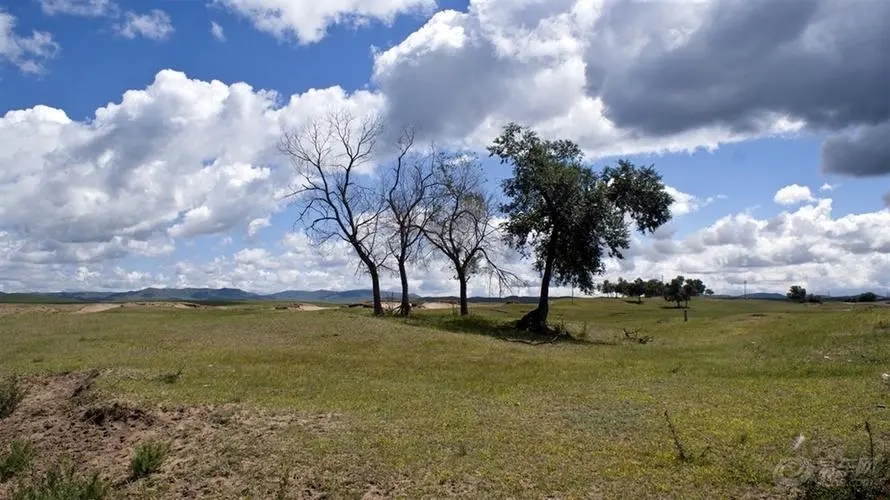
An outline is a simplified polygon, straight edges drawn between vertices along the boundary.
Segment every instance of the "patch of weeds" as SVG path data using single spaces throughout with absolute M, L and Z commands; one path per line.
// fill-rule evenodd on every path
M 169 452 L 169 444 L 157 441 L 146 441 L 148 442 L 138 444 L 135 449 L 134 454 L 131 460 L 131 479 L 136 480 L 150 475 L 159 471 Z
M 710 447 L 708 446 L 697 455 L 691 453 L 683 444 L 670 417 L 669 412 L 665 409 L 664 414 L 677 454 L 677 457 L 679 461 L 686 463 L 700 462 L 708 451 L 710 451 Z
M 170 384 L 174 384 L 180 380 L 182 375 L 183 369 L 181 368 L 176 372 L 171 372 L 160 375 L 155 379 L 163 383 Z
M 845 499 L 882 499 L 890 497 L 890 456 L 885 452 L 875 450 L 870 423 L 866 420 L 865 427 L 869 440 L 868 452 L 857 459 L 844 459 L 820 463 L 815 470 L 809 470 L 798 488 L 798 496 L 802 499 L 838 500 Z
M 583 341 L 587 341 L 589 337 L 588 324 L 585 320 L 582 325 L 581 330 L 577 333 L 576 338 L 579 340 Z
M 19 485 L 10 492 L 10 500 L 103 500 L 108 497 L 110 486 L 97 472 L 86 475 L 79 474 L 73 464 L 66 464 L 58 463 L 41 475 L 33 477 L 28 481 Z
M 287 498 L 287 494 L 290 490 L 290 484 L 289 473 L 285 473 L 280 476 L 279 481 L 279 485 L 275 497 L 276 500 L 284 500 Z
M 26 391 L 21 385 L 16 376 L 10 376 L 0 383 L 0 420 L 7 418 L 12 414 L 25 397 Z
M 28 468 L 36 454 L 36 451 L 31 443 L 27 441 L 17 439 L 10 443 L 8 451 L 0 453 L 0 483 L 8 481 L 9 479 Z
M 627 341 L 633 342 L 641 344 L 647 344 L 653 341 L 655 339 L 651 336 L 647 335 L 639 335 L 639 329 L 628 329 L 624 328 L 623 330 L 624 336 Z

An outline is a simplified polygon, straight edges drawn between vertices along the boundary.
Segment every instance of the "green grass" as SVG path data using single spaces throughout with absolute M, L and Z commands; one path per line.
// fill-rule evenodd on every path
M 586 341 L 533 346 L 496 339 L 510 331 L 503 326 L 533 306 L 473 304 L 474 317 L 459 320 L 448 311 L 426 311 L 410 319 L 376 319 L 359 309 L 275 313 L 266 308 L 178 310 L 121 309 L 95 314 L 18 315 L 0 318 L 0 372 L 24 374 L 111 368 L 99 381 L 105 389 L 139 401 L 192 404 L 237 402 L 247 406 L 299 412 L 335 413 L 344 416 L 336 433 L 295 432 L 278 446 L 294 450 L 295 459 L 319 463 L 328 473 L 322 486 L 336 495 L 354 493 L 355 483 L 345 480 L 358 474 L 368 480 L 397 481 L 408 496 L 528 497 L 647 496 L 686 498 L 725 497 L 772 488 L 774 466 L 792 454 L 791 443 L 801 433 L 812 448 L 842 453 L 865 444 L 860 424 L 868 418 L 877 435 L 890 433 L 890 388 L 880 375 L 890 370 L 890 308 L 830 304 L 814 306 L 777 302 L 700 300 L 690 303 L 689 321 L 663 301 L 645 301 L 642 305 L 611 299 L 554 301 L 552 320 L 576 332 L 587 331 Z M 685 449 L 697 459 L 680 462 L 664 416 L 666 409 Z M 633 328 L 655 339 L 646 345 L 624 341 L 622 328 Z M 159 380 L 158 373 L 177 373 L 183 366 L 182 376 L 173 384 Z
M 11 442 L 6 451 L 0 451 L 0 483 L 8 481 L 13 477 L 27 469 L 31 464 L 36 455 L 36 451 L 30 442 L 18 439 Z
M 108 497 L 110 486 L 97 473 L 87 474 L 79 473 L 74 465 L 69 463 L 56 463 L 41 475 L 35 475 L 31 480 L 20 485 L 13 489 L 10 495 L 10 500 L 103 500 Z
M 169 444 L 163 442 L 153 441 L 147 441 L 136 446 L 134 453 L 131 459 L 131 479 L 139 479 L 148 476 L 160 470 L 166 458 L 169 451 Z

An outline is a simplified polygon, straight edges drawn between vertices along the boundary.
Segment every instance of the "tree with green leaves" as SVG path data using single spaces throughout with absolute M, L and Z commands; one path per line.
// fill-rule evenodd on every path
M 657 279 L 649 279 L 645 284 L 645 289 L 644 294 L 646 298 L 661 297 L 664 295 L 665 284 L 661 281 Z
M 638 303 L 642 303 L 642 298 L 645 294 L 646 288 L 646 282 L 643 281 L 642 278 L 638 278 L 631 282 L 628 283 L 628 295 L 632 297 L 636 297 Z
M 614 291 L 614 284 L 608 280 L 604 280 L 599 287 L 601 292 L 606 295 L 610 297 Z
M 799 302 L 803 302 L 807 300 L 807 289 L 799 285 L 795 285 L 790 287 L 790 288 L 786 295 L 789 299 L 795 301 Z
M 628 219 L 634 222 L 637 230 L 644 233 L 653 231 L 671 219 L 670 206 L 673 201 L 654 167 L 640 167 L 621 159 L 616 166 L 608 166 L 597 172 L 584 163 L 582 151 L 578 145 L 568 140 L 544 140 L 533 130 L 510 122 L 488 149 L 488 153 L 513 166 L 513 175 L 501 183 L 507 200 L 501 207 L 508 220 L 502 226 L 507 242 L 526 256 L 533 254 L 535 267 L 542 277 L 538 306 L 519 321 L 516 327 L 539 332 L 547 331 L 550 284 L 570 285 L 588 294 L 594 287 L 594 276 L 603 273 L 605 258 L 623 258 L 622 251 L 630 247 L 631 228 Z
M 665 300 L 676 303 L 677 308 L 681 308 L 680 303 L 683 302 L 687 308 L 690 300 L 694 297 L 700 296 L 706 292 L 707 288 L 700 279 L 688 279 L 681 275 L 679 275 L 666 284 L 665 283 L 664 296 Z

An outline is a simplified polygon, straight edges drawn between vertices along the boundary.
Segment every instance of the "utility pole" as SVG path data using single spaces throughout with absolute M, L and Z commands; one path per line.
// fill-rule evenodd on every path
M 745 280 L 744 283 L 744 299 L 747 299 L 747 280 Z

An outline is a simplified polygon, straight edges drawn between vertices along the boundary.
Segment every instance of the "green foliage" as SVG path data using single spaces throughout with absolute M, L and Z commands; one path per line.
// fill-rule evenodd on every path
M 488 149 L 490 154 L 513 166 L 513 176 L 503 181 L 502 185 L 507 202 L 500 206 L 508 218 L 503 226 L 507 242 L 526 256 L 533 255 L 535 268 L 543 274 L 542 288 L 546 290 L 552 280 L 556 285 L 572 286 L 587 294 L 594 290 L 594 275 L 601 274 L 607 257 L 623 258 L 622 252 L 630 246 L 630 228 L 625 217 L 632 219 L 640 232 L 652 232 L 671 218 L 670 207 L 673 199 L 667 192 L 659 174 L 651 167 L 638 167 L 625 159 L 596 173 L 583 162 L 583 155 L 579 146 L 569 140 L 543 140 L 533 130 L 510 123 Z
M 702 280 L 698 279 L 685 278 L 681 275 L 676 277 L 666 284 L 664 290 L 664 298 L 668 301 L 675 302 L 680 308 L 680 302 L 684 302 L 687 307 L 690 300 L 705 293 L 707 289 Z
M 511 245 L 527 254 L 534 253 L 536 270 L 543 271 L 549 264 L 552 268 L 556 285 L 572 285 L 587 293 L 594 289 L 593 275 L 601 273 L 606 256 L 622 258 L 621 252 L 629 247 L 630 231 L 623 217 L 628 214 L 634 221 L 640 231 L 653 231 L 670 219 L 669 206 L 673 200 L 665 190 L 659 174 L 652 167 L 638 167 L 622 159 L 616 167 L 606 167 L 599 174 L 582 163 L 583 157 L 580 147 L 568 140 L 542 140 L 534 131 L 510 123 L 488 149 L 491 155 L 513 164 L 513 177 L 506 179 L 502 185 L 508 201 L 500 207 L 508 219 L 504 227 Z
M 646 298 L 660 297 L 664 296 L 665 284 L 659 280 L 653 279 L 649 279 L 645 284 L 644 291 Z
M 20 384 L 17 377 L 13 376 L 9 376 L 0 383 L 0 420 L 9 417 L 23 400 L 26 393 L 26 391 Z
M 8 451 L 0 453 L 0 483 L 5 482 L 24 470 L 29 466 L 36 455 L 36 451 L 30 442 L 23 440 L 14 440 L 10 443 Z
M 799 285 L 795 285 L 790 287 L 790 288 L 786 295 L 790 300 L 802 302 L 807 299 L 807 290 Z
M 73 464 L 60 464 L 53 466 L 43 474 L 19 485 L 10 492 L 10 500 L 104 500 L 108 495 L 110 488 L 109 484 L 96 473 L 87 476 L 79 474 Z
M 145 477 L 159 471 L 169 452 L 169 444 L 157 441 L 146 441 L 148 442 L 138 444 L 131 460 L 131 478 L 134 479 Z
M 857 298 L 857 302 L 876 302 L 878 298 L 878 297 L 875 293 L 871 292 L 867 292 L 860 294 Z

